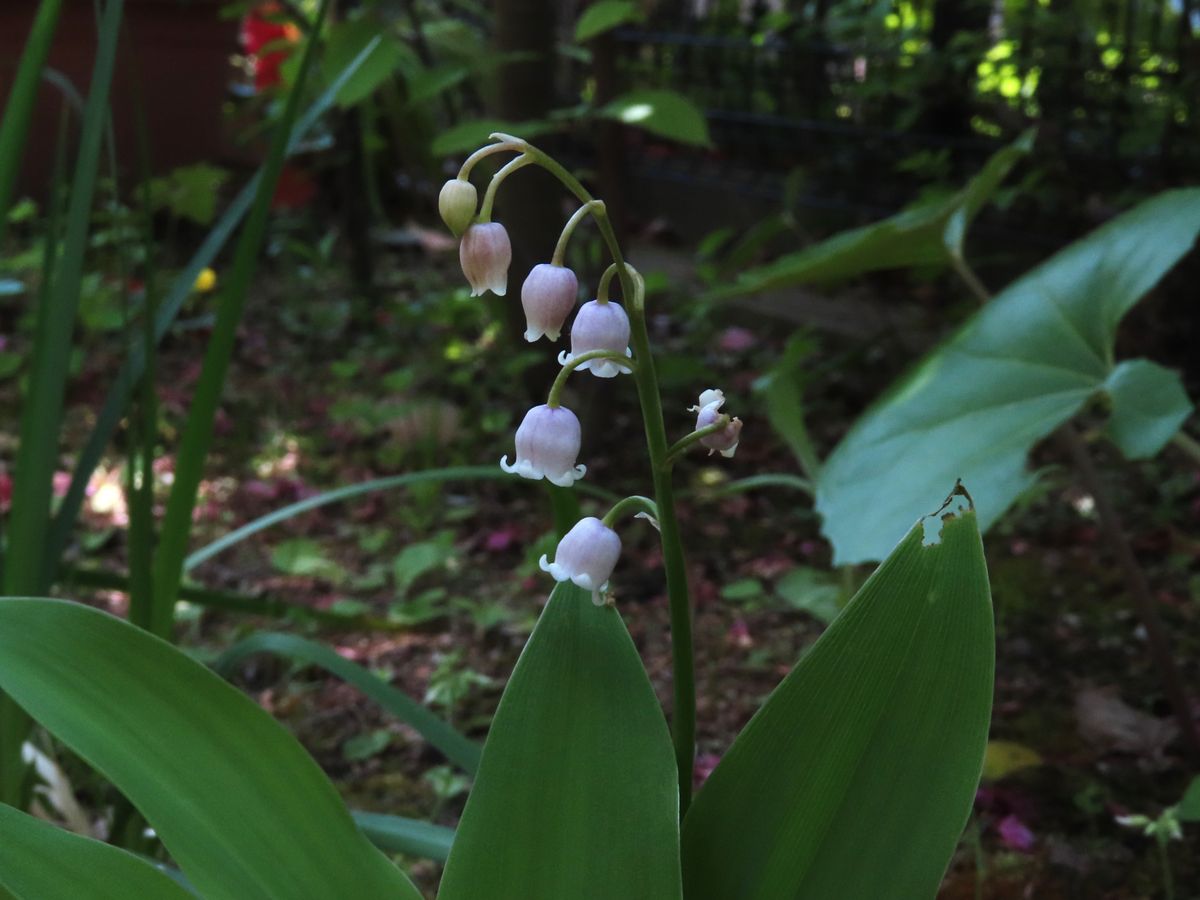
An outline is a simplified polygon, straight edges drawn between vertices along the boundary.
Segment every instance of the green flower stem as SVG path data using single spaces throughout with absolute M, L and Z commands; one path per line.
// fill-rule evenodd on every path
M 573 232 L 581 220 L 594 209 L 604 210 L 604 203 L 600 200 L 594 200 L 582 205 L 567 221 L 559 237 L 550 264 L 557 266 L 563 266 L 568 243 Z
M 527 154 L 523 154 L 505 164 L 493 176 L 487 188 L 476 222 L 481 223 L 490 223 L 492 210 L 497 191 L 501 183 L 510 175 L 522 168 L 533 163 L 534 159 Z
M 654 501 L 649 498 L 638 495 L 632 495 L 618 501 L 601 520 L 604 525 L 611 528 L 618 519 L 634 510 L 647 514 L 654 520 L 658 520 L 658 509 Z
M 1181 451 L 1190 457 L 1193 462 L 1200 465 L 1200 444 L 1183 431 L 1181 429 L 1172 437 L 1171 442 Z
M 637 367 L 633 360 L 621 353 L 614 351 L 599 349 L 586 352 L 572 358 L 569 362 L 565 363 L 553 382 L 548 395 L 547 405 L 556 409 L 560 404 L 561 394 L 571 373 L 581 365 L 591 360 L 610 359 L 625 367 L 630 372 L 635 371 Z
M 712 424 L 692 432 L 672 445 L 667 452 L 667 464 L 673 464 L 676 459 L 692 445 L 706 437 L 720 432 L 729 426 L 731 420 L 730 416 L 723 414 Z
M 618 270 L 616 264 L 611 264 L 605 271 L 600 278 L 597 290 L 596 298 L 598 302 L 608 302 L 610 282 Z
M 691 801 L 695 740 L 695 688 L 691 612 L 684 555 L 675 507 L 670 465 L 667 459 L 668 446 L 659 388 L 645 319 L 644 288 L 639 277 L 625 261 L 606 211 L 591 209 L 611 256 L 626 299 L 631 325 L 631 340 L 637 365 L 634 375 L 638 390 L 649 452 L 670 608 L 673 664 L 673 705 L 672 728 L 678 772 L 681 818 Z M 595 199 L 570 172 L 542 151 L 522 141 L 519 147 L 537 163 L 553 175 L 583 204 Z M 520 140 L 503 134 L 492 134 L 494 140 L 513 142 Z
M 469 176 L 474 166 L 482 159 L 500 152 L 515 152 L 521 150 L 520 142 L 515 139 L 485 146 L 474 152 L 463 162 L 457 177 L 461 180 L 469 180 Z

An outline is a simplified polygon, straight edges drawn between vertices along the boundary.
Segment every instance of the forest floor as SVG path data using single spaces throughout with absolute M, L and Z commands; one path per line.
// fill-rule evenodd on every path
M 1051 444 L 1034 454 L 1041 481 L 986 537 L 998 627 L 997 689 L 989 766 L 970 827 L 945 881 L 942 897 L 1125 900 L 1165 897 L 1155 842 L 1115 821 L 1123 813 L 1157 814 L 1178 799 L 1196 768 L 1184 759 L 1142 631 L 1094 517 L 1093 505 Z M 548 346 L 524 344 L 494 314 L 500 304 L 466 298 L 451 256 L 397 260 L 377 300 L 359 300 L 334 269 L 291 267 L 281 260 L 261 278 L 240 338 L 198 513 L 194 548 L 281 506 L 331 488 L 423 468 L 497 463 L 539 384 L 549 385 Z M 552 585 L 535 562 L 552 544 L 550 510 L 542 485 L 513 478 L 376 493 L 289 519 L 205 562 L 191 576 L 204 587 L 353 617 L 374 616 L 387 627 L 336 629 L 297 614 L 281 620 L 187 606 L 180 640 L 205 659 L 240 637 L 263 627 L 318 637 L 436 709 L 474 737 L 483 737 L 508 675 Z M 651 299 L 670 432 L 683 435 L 699 389 L 720 385 L 747 426 L 735 459 L 694 455 L 677 467 L 696 618 L 700 779 L 710 770 L 755 709 L 821 632 L 824 618 L 871 569 L 835 572 L 808 495 L 791 489 L 722 494 L 728 480 L 766 473 L 799 474 L 796 459 L 766 422 L 755 384 L 796 326 L 755 310 L 700 307 L 667 292 Z M 354 806 L 455 824 L 469 783 L 420 740 L 350 687 L 317 671 L 258 657 L 242 664 L 237 681 L 295 732 Z M 968 310 L 943 303 L 926 287 L 882 283 L 844 300 L 864 312 L 843 328 L 815 329 L 806 414 L 817 449 L 826 454 L 853 419 L 919 351 Z M 1131 465 L 1097 447 L 1105 478 L 1127 520 L 1194 697 L 1200 696 L 1200 475 L 1170 451 L 1154 462 Z M 588 482 L 620 494 L 649 491 L 636 399 L 630 382 L 573 383 L 570 403 L 583 418 Z M 671 666 L 667 608 L 655 531 L 632 522 L 614 581 L 615 599 L 669 716 Z M 164 490 L 206 336 L 207 299 L 201 296 L 166 343 L 160 362 Z M 73 563 L 80 569 L 122 570 L 125 511 L 117 458 L 94 479 Z M 64 473 L 114 370 L 119 339 L 95 334 L 72 389 Z M 1200 829 L 1189 827 L 1169 849 L 1178 898 L 1200 898 Z M 895 329 L 888 293 L 905 290 L 907 328 Z M 439 872 L 435 863 L 413 862 L 414 879 L 431 892 Z M 100 590 L 93 599 L 120 612 L 124 595 Z M 0 383 L 3 408 L 16 405 L 15 380 Z

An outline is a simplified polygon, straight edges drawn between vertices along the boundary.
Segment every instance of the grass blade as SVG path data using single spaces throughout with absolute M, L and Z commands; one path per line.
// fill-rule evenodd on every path
M 413 728 L 449 759 L 469 774 L 475 774 L 482 749 L 406 694 L 393 687 L 364 668 L 347 660 L 326 645 L 284 633 L 263 632 L 244 639 L 225 652 L 213 668 L 226 675 L 243 659 L 259 653 L 270 653 L 322 668 L 356 687 L 382 707 Z
M 391 815 L 357 811 L 352 811 L 351 816 L 362 833 L 378 848 L 390 853 L 398 853 L 443 862 L 447 859 L 453 842 L 455 831 L 449 828 L 424 821 Z

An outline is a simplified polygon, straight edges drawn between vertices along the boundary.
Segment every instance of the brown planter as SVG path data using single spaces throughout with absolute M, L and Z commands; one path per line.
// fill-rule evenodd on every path
M 232 148 L 222 110 L 234 72 L 229 59 L 238 49 L 238 23 L 217 18 L 223 0 L 126 0 L 124 20 L 111 97 L 119 165 L 125 177 L 138 174 L 137 107 L 142 103 L 148 125 L 153 169 L 158 172 L 201 160 L 220 161 L 229 157 Z M 65 0 L 48 65 L 64 75 L 86 99 L 94 59 L 96 26 L 91 0 Z M 50 176 L 63 97 L 56 87 L 44 82 L 39 94 L 17 191 L 41 198 Z M 1 0 L 0 5 L 0 96 L 6 99 L 38 4 L 36 0 Z M 72 142 L 78 137 L 78 118 L 73 116 Z

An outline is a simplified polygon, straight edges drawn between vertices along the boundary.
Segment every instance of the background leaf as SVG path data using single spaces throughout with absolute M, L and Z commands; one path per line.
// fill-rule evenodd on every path
M 1193 408 L 1178 374 L 1147 360 L 1134 360 L 1121 363 L 1109 374 L 1103 387 L 1113 404 L 1107 430 L 1108 435 L 1128 459 L 1143 459 L 1157 455 L 1191 415 Z
M 560 900 L 585 897 L 589 900 L 669 900 L 680 897 L 677 778 L 671 742 L 661 709 L 624 624 L 613 607 L 594 607 L 587 592 L 567 583 L 556 586 L 502 696 L 443 877 L 439 900 Z
M 303 900 L 342 896 L 349 884 L 358 898 L 420 898 L 418 891 L 357 831 L 337 793 L 309 755 L 274 719 L 212 672 L 164 642 L 116 618 L 79 604 L 52 600 L 0 599 L 0 685 L 44 726 L 111 780 L 144 814 L 191 883 L 208 900 Z
M 987 574 L 973 511 L 929 516 L 913 529 L 806 654 L 737 739 L 700 792 L 683 823 L 683 858 L 688 900 L 916 900 L 933 897 L 968 816 L 980 774 L 990 717 L 994 663 L 994 640 Z M 927 524 L 931 534 L 941 527 L 940 542 L 925 546 Z
M 454 830 L 428 822 L 385 814 L 354 811 L 352 817 L 359 828 L 376 847 L 391 853 L 399 853 L 444 862 L 448 857 L 454 838 Z
M 336 103 L 343 108 L 354 106 L 371 95 L 402 66 L 409 62 L 415 65 L 415 54 L 388 32 L 382 30 L 367 17 L 339 23 L 330 28 L 324 55 L 324 65 L 328 71 L 339 73 L 345 70 L 370 46 L 370 51 L 353 70 L 353 74 L 340 85 L 336 92 Z
M 600 116 L 617 120 L 627 125 L 643 129 L 653 134 L 672 140 L 707 148 L 712 144 L 704 114 L 692 101 L 675 91 L 646 89 L 631 91 L 613 100 L 597 111 Z
M 1031 446 L 1073 416 L 1112 377 L 1115 330 L 1121 318 L 1191 247 L 1200 228 L 1200 189 L 1170 191 L 1138 206 L 1059 253 L 1011 285 L 896 384 L 860 418 L 823 465 L 817 485 L 817 508 L 840 565 L 882 558 L 908 527 L 912 511 L 942 486 L 960 477 L 972 487 L 981 527 L 986 530 L 1034 480 L 1024 465 Z
M 121 849 L 77 835 L 0 803 L 0 882 L 19 897 L 35 900 L 163 900 L 194 900 L 194 896 L 149 863 Z
M 601 0 L 590 4 L 581 15 L 577 22 L 575 30 L 575 40 L 580 43 L 586 42 L 620 25 L 641 20 L 643 16 L 637 4 L 628 0 Z

